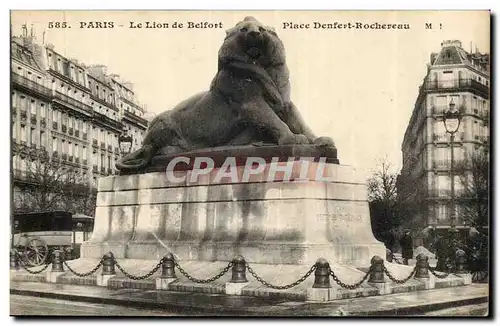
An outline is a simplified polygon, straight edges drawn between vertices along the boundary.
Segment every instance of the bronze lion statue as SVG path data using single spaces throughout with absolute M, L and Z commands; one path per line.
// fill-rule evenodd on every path
M 218 71 L 211 84 L 209 90 L 192 96 L 178 104 L 172 109 L 157 115 L 150 123 L 141 148 L 123 157 L 115 166 L 120 170 L 139 170 L 148 166 L 154 156 L 180 153 L 198 149 L 225 146 L 247 145 L 257 143 L 267 143 L 280 145 L 301 144 L 313 144 L 317 146 L 334 146 L 332 139 L 327 137 L 317 137 L 306 125 L 297 109 L 290 99 L 289 71 L 286 65 L 284 45 L 272 27 L 265 26 L 252 17 L 248 17 L 226 32 L 226 36 L 218 53 Z

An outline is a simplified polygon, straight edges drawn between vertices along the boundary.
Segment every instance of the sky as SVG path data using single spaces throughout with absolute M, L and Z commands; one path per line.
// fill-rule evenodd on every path
M 401 168 L 401 144 L 420 86 L 425 75 L 431 52 L 439 52 L 442 40 L 461 40 L 464 49 L 477 48 L 482 52 L 490 52 L 489 12 L 445 11 L 258 11 L 189 11 L 112 11 L 12 11 L 11 22 L 13 34 L 18 36 L 24 23 L 33 28 L 38 42 L 53 43 L 56 51 L 68 57 L 73 57 L 86 64 L 105 64 L 109 73 L 115 73 L 132 82 L 139 101 L 147 105 L 148 111 L 159 113 L 169 109 L 191 95 L 207 89 L 216 72 L 218 51 L 227 30 L 247 16 L 253 16 L 266 25 L 273 26 L 285 45 L 292 89 L 291 97 L 306 122 L 318 136 L 330 136 L 335 140 L 341 164 L 351 165 L 367 175 L 385 158 L 394 165 L 394 172 Z M 353 29 L 314 29 L 315 23 L 410 24 L 409 30 Z M 130 28 L 131 23 L 135 26 L 145 22 L 168 23 L 170 28 Z M 224 28 L 185 28 L 189 21 L 197 23 L 210 22 Z M 113 22 L 114 28 L 87 28 L 90 22 Z M 49 22 L 66 22 L 70 28 L 49 28 Z M 309 28 L 285 28 L 284 23 L 309 24 Z M 184 28 L 171 28 L 174 22 L 184 23 Z M 432 23 L 432 29 L 425 29 L 426 23 Z

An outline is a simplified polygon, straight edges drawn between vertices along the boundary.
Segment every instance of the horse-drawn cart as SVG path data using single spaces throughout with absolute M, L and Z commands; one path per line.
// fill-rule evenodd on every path
M 50 212 L 14 214 L 13 219 L 13 229 L 11 243 L 13 249 L 17 251 L 23 262 L 29 266 L 37 266 L 45 264 L 48 260 L 53 250 L 59 249 L 64 251 L 67 259 L 71 259 L 78 244 L 88 239 L 89 235 L 92 231 L 93 227 L 93 218 L 84 216 L 73 216 L 71 212 L 57 211 Z

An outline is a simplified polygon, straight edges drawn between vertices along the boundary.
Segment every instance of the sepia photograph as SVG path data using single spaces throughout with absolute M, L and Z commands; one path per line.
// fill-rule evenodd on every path
M 372 10 L 190 10 L 10 10 L 10 24 L 10 316 L 217 317 L 491 317 L 490 270 L 490 186 L 491 12 L 487 10 L 382 11 Z

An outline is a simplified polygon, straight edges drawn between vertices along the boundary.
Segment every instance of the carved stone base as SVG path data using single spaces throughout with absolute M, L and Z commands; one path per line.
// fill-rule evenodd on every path
M 385 256 L 385 246 L 374 238 L 371 229 L 365 182 L 359 179 L 352 167 L 326 163 L 321 179 L 317 173 L 320 163 L 310 163 L 307 175 L 309 181 L 285 181 L 283 173 L 277 173 L 272 182 L 268 182 L 269 171 L 275 163 L 269 163 L 262 173 L 254 175 L 246 183 L 234 183 L 214 182 L 214 174 L 219 173 L 217 168 L 194 183 L 189 182 L 189 176 L 196 171 L 178 171 L 177 177 L 187 177 L 185 182 L 181 184 L 168 182 L 165 171 L 125 176 L 112 176 L 100 179 L 94 231 L 91 239 L 82 245 L 81 254 L 82 258 L 99 258 L 108 251 L 112 251 L 116 258 L 157 259 L 170 251 L 181 260 L 230 261 L 237 255 L 242 255 L 249 263 L 282 264 L 313 264 L 320 256 L 331 262 L 338 262 L 367 267 L 373 255 Z M 296 160 L 291 180 L 298 180 L 303 161 Z M 237 174 L 241 175 L 243 167 L 239 167 Z

